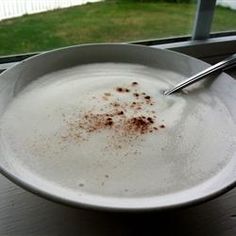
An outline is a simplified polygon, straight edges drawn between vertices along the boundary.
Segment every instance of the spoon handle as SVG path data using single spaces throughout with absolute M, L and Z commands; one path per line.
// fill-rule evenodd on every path
M 178 84 L 173 88 L 164 92 L 164 95 L 169 95 L 182 89 L 202 79 L 206 76 L 214 72 L 221 70 L 227 70 L 225 69 L 230 68 L 234 65 L 236 65 L 236 53 L 229 57 L 206 69 L 194 75 L 182 82 Z

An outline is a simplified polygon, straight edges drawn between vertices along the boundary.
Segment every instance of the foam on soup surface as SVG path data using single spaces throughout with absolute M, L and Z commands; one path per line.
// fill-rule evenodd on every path
M 17 95 L 1 119 L 1 147 L 8 157 L 8 161 L 18 172 L 22 171 L 38 181 L 43 180 L 56 186 L 64 187 L 76 192 L 110 196 L 149 196 L 174 192 L 186 189 L 201 183 L 220 172 L 229 161 L 235 145 L 235 141 L 232 137 L 235 133 L 235 125 L 231 119 L 228 111 L 220 100 L 207 94 L 203 91 L 189 95 L 182 94 L 167 96 L 163 96 L 163 91 L 175 84 L 182 76 L 172 72 L 155 69 L 140 65 L 136 65 L 113 63 L 102 63 L 80 66 L 46 75 L 33 82 Z

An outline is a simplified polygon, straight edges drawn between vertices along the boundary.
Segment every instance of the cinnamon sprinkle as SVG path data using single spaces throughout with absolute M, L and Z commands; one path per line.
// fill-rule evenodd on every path
M 140 136 L 156 132 L 160 128 L 165 128 L 165 124 L 157 124 L 156 113 L 152 108 L 147 114 L 147 106 L 151 106 L 154 102 L 152 97 L 143 92 L 139 91 L 136 87 L 132 92 L 132 87 L 126 88 L 120 87 L 116 87 L 115 90 L 120 93 L 127 93 L 131 91 L 131 96 L 134 95 L 131 102 L 122 102 L 119 98 L 115 99 L 113 95 L 109 92 L 105 92 L 100 98 L 106 100 L 111 99 L 110 103 L 98 112 L 92 111 L 94 110 L 88 111 L 80 112 L 78 118 L 76 114 L 69 118 L 63 113 L 63 120 L 66 124 L 67 130 L 62 136 L 62 141 L 71 140 L 71 139 L 76 141 L 87 140 L 89 136 L 93 133 L 101 132 L 103 130 L 110 130 L 112 132 L 108 142 L 117 142 L 113 145 L 119 149 L 123 147 L 123 144 L 139 138 Z M 137 86 L 138 82 L 132 82 L 131 86 Z M 142 110 L 145 111 L 142 115 Z

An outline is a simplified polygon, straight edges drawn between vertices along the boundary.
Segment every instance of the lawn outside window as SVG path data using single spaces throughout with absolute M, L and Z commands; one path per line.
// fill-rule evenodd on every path
M 214 62 L 234 52 L 235 52 L 236 32 L 236 10 L 216 6 L 216 0 L 188 0 L 147 0 L 143 1 L 139 0 L 105 0 L 105 1 L 87 4 L 75 7 L 31 15 L 27 15 L 22 17 L 0 21 L 0 61 L 1 65 L 0 70 L 6 68 L 13 63 L 41 52 L 56 48 L 86 43 L 122 42 L 135 43 L 169 49 L 181 52 L 207 60 L 210 58 L 209 62 Z M 211 33 L 212 25 L 213 21 L 213 31 L 230 29 L 230 32 L 218 33 Z M 215 50 L 216 45 L 219 49 L 217 54 Z M 205 55 L 199 55 L 200 51 Z M 217 58 L 212 60 L 213 56 Z

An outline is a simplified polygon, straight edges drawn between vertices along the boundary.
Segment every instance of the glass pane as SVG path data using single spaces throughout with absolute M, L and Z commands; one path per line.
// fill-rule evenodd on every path
M 213 23 L 212 28 L 212 32 L 229 31 L 236 31 L 236 0 L 218 0 L 214 15 Z
M 98 2 L 61 9 L 34 14 L 29 14 L 19 17 L 0 21 L 0 55 L 15 54 L 36 51 L 41 51 L 71 45 L 83 43 L 112 42 L 124 42 L 184 35 L 191 34 L 196 10 L 196 1 L 192 0 L 109 0 L 102 1 L 93 0 Z M 35 0 L 1 0 L 0 9 L 0 19 L 8 14 L 12 16 L 22 14 L 48 9 L 51 9 L 65 6 L 66 1 L 67 6 L 87 1 L 81 0 L 59 0 L 55 1 Z M 56 3 L 60 5 L 52 5 Z

